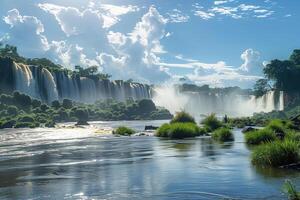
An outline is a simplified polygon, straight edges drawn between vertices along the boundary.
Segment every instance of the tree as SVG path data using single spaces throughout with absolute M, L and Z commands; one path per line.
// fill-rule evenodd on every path
M 290 57 L 290 60 L 296 64 L 296 65 L 300 65 L 300 49 L 296 49 L 296 51 L 295 49 Z
M 67 99 L 63 99 L 63 100 L 62 104 L 63 108 L 67 109 L 71 109 L 73 106 L 73 104 L 71 100 Z
M 22 107 L 27 108 L 29 108 L 31 105 L 32 100 L 30 96 L 23 94 L 22 94 L 17 91 L 16 90 L 13 94 L 14 101 L 19 105 Z
M 45 104 L 42 104 L 40 107 L 41 111 L 45 112 L 46 111 L 49 109 L 49 106 Z
M 268 80 L 266 79 L 261 79 L 257 80 L 254 86 L 254 95 L 257 97 L 262 96 L 271 88 L 268 83 Z
M 18 113 L 18 108 L 15 106 L 8 106 L 7 109 L 7 114 L 11 116 L 16 116 Z
M 58 109 L 60 106 L 60 102 L 57 100 L 56 100 L 52 102 L 51 106 L 56 109 Z
M 87 122 L 89 118 L 89 114 L 87 110 L 85 109 L 76 109 L 74 114 L 75 116 L 78 120 L 77 125 L 85 125 L 89 124 Z
M 40 101 L 36 99 L 32 99 L 32 107 L 35 108 L 42 106 L 41 105 L 41 101 Z
M 297 90 L 299 87 L 300 78 L 299 80 L 300 71 L 298 67 L 296 67 L 295 63 L 289 60 L 286 60 L 282 61 L 275 59 L 277 60 L 272 60 L 270 64 L 267 65 L 264 69 L 264 73 L 267 79 L 268 79 L 275 82 L 274 86 L 275 86 L 276 89 L 286 91 Z
M 144 100 L 140 100 L 138 103 L 139 108 L 140 112 L 144 113 L 149 112 L 155 111 L 156 109 L 156 107 L 152 100 L 148 99 L 142 99 Z

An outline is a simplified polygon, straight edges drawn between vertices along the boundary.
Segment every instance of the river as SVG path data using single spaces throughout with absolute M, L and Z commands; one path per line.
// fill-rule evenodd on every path
M 44 128 L 30 129 L 8 129 L 0 131 L 0 199 L 126 199 L 130 200 L 139 199 L 159 200 L 174 199 L 270 199 L 286 199 L 280 189 L 286 178 L 291 179 L 296 185 L 300 185 L 300 171 L 257 169 L 251 165 L 250 158 L 251 152 L 244 142 L 243 135 L 239 129 L 234 130 L 235 141 L 223 144 L 214 143 L 209 137 L 181 140 L 166 140 L 151 136 L 114 137 L 109 134 L 99 133 L 98 128 L 105 128 L 109 129 L 121 125 L 126 125 L 141 131 L 145 125 L 160 125 L 165 121 L 116 121 L 114 122 L 94 122 L 89 128 L 76 128 L 66 127 L 51 129 Z

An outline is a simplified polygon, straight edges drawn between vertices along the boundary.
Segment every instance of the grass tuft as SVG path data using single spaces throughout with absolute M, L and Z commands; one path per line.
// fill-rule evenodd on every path
M 183 111 L 182 112 L 178 112 L 171 121 L 170 123 L 192 123 L 196 124 L 194 117 L 193 118 L 190 114 Z
M 234 139 L 234 137 L 231 131 L 229 130 L 231 129 L 225 128 L 220 128 L 216 130 L 212 133 L 212 137 L 213 139 L 218 141 L 221 142 L 233 141 Z
M 212 132 L 213 131 L 223 126 L 223 123 L 219 120 L 217 118 L 215 115 L 216 114 L 211 114 L 208 116 L 203 120 L 202 121 L 201 123 L 203 124 L 205 128 Z
M 265 128 L 263 129 L 252 131 L 245 133 L 245 139 L 247 144 L 252 145 L 258 145 L 263 143 L 270 142 L 276 140 L 276 136 L 272 130 L 268 128 Z
M 202 135 L 203 135 L 207 132 L 205 130 L 197 126 L 196 124 L 192 123 L 173 123 L 171 124 L 164 124 L 157 130 L 156 135 L 156 136 L 160 137 L 164 137 L 172 139 L 181 139 L 199 136 Z
M 253 152 L 252 155 L 252 162 L 254 165 L 261 166 L 266 167 L 264 166 L 277 167 L 295 163 L 299 162 L 299 143 L 295 141 L 289 140 L 285 140 L 283 141 L 277 141 L 266 143 L 256 147 Z
M 129 136 L 135 133 L 136 132 L 132 129 L 124 126 L 122 126 L 118 127 L 115 131 L 114 129 L 113 134 L 118 135 Z

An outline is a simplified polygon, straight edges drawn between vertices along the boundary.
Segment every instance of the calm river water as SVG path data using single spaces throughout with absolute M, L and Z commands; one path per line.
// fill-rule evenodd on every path
M 139 121 L 123 122 L 94 122 L 90 128 L 24 129 L 0 130 L 0 199 L 113 199 L 117 200 L 124 199 L 147 199 L 151 200 L 162 199 L 268 199 L 285 199 L 281 191 L 281 186 L 287 178 L 293 180 L 295 184 L 300 185 L 300 171 L 267 170 L 255 169 L 250 162 L 250 151 L 245 144 L 240 130 L 234 130 L 235 142 L 222 144 L 212 142 L 210 138 L 200 138 L 184 140 L 165 140 L 150 136 L 116 137 L 99 133 L 98 128 L 126 125 L 141 131 L 146 124 L 151 125 L 159 125 L 165 121 Z

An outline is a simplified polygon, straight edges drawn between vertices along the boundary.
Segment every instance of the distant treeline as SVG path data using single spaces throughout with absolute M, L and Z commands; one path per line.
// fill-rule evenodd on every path
M 33 99 L 29 96 L 16 91 L 12 95 L 2 94 L 0 96 L 0 128 L 10 128 L 14 127 L 16 128 L 29 127 L 31 128 L 43 126 L 50 127 L 54 127 L 55 123 L 62 122 L 75 122 L 96 121 L 101 120 L 105 121 L 114 120 L 140 120 L 171 119 L 172 116 L 168 110 L 156 107 L 152 100 L 147 99 L 136 101 L 128 99 L 126 102 L 117 102 L 111 99 L 102 101 L 98 101 L 94 104 L 87 104 L 72 102 L 71 100 L 65 99 L 61 102 L 57 101 L 53 101 L 51 105 L 47 105 L 36 99 Z

